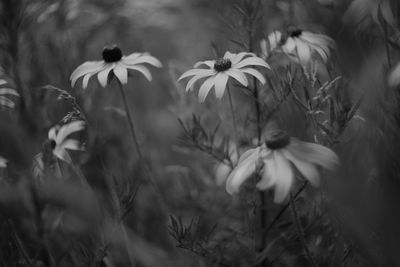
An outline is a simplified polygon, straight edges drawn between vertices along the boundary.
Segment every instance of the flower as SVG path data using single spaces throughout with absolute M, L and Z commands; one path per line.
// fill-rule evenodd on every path
M 15 89 L 1 87 L 0 90 L 0 106 L 8 107 L 9 108 L 13 108 L 15 107 L 15 103 L 7 97 L 5 96 L 10 95 L 11 95 L 19 97 L 19 95 Z M 7 83 L 5 80 L 1 79 L 0 80 L 0 86 L 6 85 Z
M 279 48 L 281 44 L 280 45 L 282 38 L 282 33 L 279 31 L 274 31 L 268 35 L 268 41 L 264 39 L 263 38 L 260 42 L 261 54 L 264 59 L 268 58 L 271 52 Z
M 260 190 L 266 190 L 274 186 L 275 193 L 274 196 L 274 201 L 278 203 L 283 201 L 287 196 L 293 182 L 294 174 L 290 161 L 297 169 L 312 185 L 319 186 L 319 174 L 316 165 L 332 170 L 339 162 L 337 155 L 328 148 L 318 144 L 300 141 L 294 138 L 289 137 L 286 132 L 279 130 L 274 130 L 265 138 L 265 143 L 242 154 L 237 165 L 228 178 L 226 184 L 226 189 L 229 194 L 238 193 L 241 184 L 259 169 L 259 163 L 264 164 L 260 176 L 262 177 L 255 186 Z
M 346 11 L 343 17 L 343 21 L 347 24 L 351 24 L 360 28 L 370 25 L 371 20 L 377 24 L 381 24 L 380 20 L 381 18 L 390 25 L 395 26 L 395 17 L 392 11 L 390 0 L 354 0 L 349 6 Z
M 242 85 L 246 87 L 248 86 L 248 80 L 245 74 L 248 74 L 253 76 L 263 84 L 266 82 L 264 77 L 261 73 L 250 66 L 261 66 L 270 69 L 270 67 L 263 59 L 256 56 L 253 53 L 243 52 L 236 54 L 228 52 L 225 53 L 224 57 L 216 60 L 210 60 L 197 62 L 194 66 L 194 69 L 189 70 L 182 74 L 178 80 L 179 81 L 188 77 L 193 76 L 188 82 L 186 86 L 186 91 L 192 89 L 195 82 L 203 78 L 207 78 L 201 86 L 199 90 L 199 101 L 203 103 L 213 86 L 215 90 L 216 97 L 220 99 L 223 95 L 227 86 L 228 79 L 232 77 Z M 197 68 L 203 65 L 209 68 Z
M 311 62 L 313 54 L 318 54 L 326 64 L 330 55 L 330 49 L 335 49 L 335 44 L 333 40 L 329 37 L 325 35 L 321 34 L 313 33 L 308 31 L 304 31 L 298 28 L 294 27 L 289 27 L 286 34 L 282 34 L 281 32 L 277 31 L 270 33 L 268 37 L 268 41 L 270 52 L 277 49 L 280 49 L 291 58 L 295 61 L 298 61 L 302 66 L 306 65 Z M 261 41 L 261 49 L 263 53 L 268 53 L 266 46 L 266 41 Z
M 77 67 L 73 72 L 70 77 L 72 87 L 74 86 L 77 80 L 81 77 L 83 77 L 83 88 L 86 89 L 90 78 L 94 75 L 97 75 L 98 80 L 103 87 L 107 85 L 110 75 L 114 75 L 122 84 L 127 84 L 128 76 L 128 70 L 135 70 L 141 73 L 150 81 L 152 80 L 152 76 L 149 70 L 142 64 L 146 63 L 156 67 L 162 67 L 161 62 L 147 53 L 133 53 L 127 56 L 123 56 L 122 52 L 118 46 L 114 45 L 115 46 L 104 48 L 102 53 L 103 61 L 88 61 Z
M 48 138 L 53 155 L 58 158 L 71 164 L 71 160 L 66 149 L 73 150 L 83 150 L 83 148 L 79 141 L 74 139 L 67 139 L 68 136 L 76 132 L 83 130 L 85 127 L 85 121 L 77 120 L 64 125 L 60 127 L 59 125 L 51 128 L 48 133 Z
M 389 75 L 388 80 L 388 84 L 393 87 L 395 87 L 399 85 L 400 83 L 400 63 L 397 63 L 397 64 L 392 70 Z

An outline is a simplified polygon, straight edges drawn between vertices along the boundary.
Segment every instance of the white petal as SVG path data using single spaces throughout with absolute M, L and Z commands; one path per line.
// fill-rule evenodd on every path
M 388 84 L 393 87 L 398 86 L 400 83 L 400 63 L 398 63 L 393 69 L 389 75 L 388 80 Z
M 227 83 L 229 76 L 225 73 L 218 73 L 215 78 L 215 92 L 216 98 L 221 99 L 225 91 L 227 84 Z
M 0 156 L 0 168 L 6 168 L 7 166 L 7 164 L 8 160 Z
M 271 51 L 279 47 L 281 42 L 282 34 L 280 31 L 274 31 L 268 35 L 269 49 Z
M 142 57 L 142 53 L 138 53 L 136 52 L 131 54 L 127 56 L 125 56 L 123 57 L 124 61 L 129 61 L 134 60 L 140 57 L 141 55 Z
M 265 190 L 275 185 L 275 184 L 277 180 L 277 169 L 275 156 L 275 152 L 271 152 L 269 156 L 264 158 L 263 159 L 264 164 L 263 168 L 263 172 L 260 180 L 256 185 L 256 187 L 260 190 Z
M 232 65 L 235 65 L 239 63 L 244 57 L 249 56 L 253 57 L 257 56 L 253 53 L 247 52 L 242 52 L 237 54 L 232 54 L 234 55 L 232 59 L 231 60 Z
M 49 140 L 53 140 L 56 141 L 56 136 L 57 136 L 56 134 L 59 128 L 58 124 L 57 126 L 51 128 L 48 133 L 48 138 Z
M 17 96 L 19 96 L 18 92 L 16 90 L 9 88 L 0 88 L 0 95 L 7 94 Z
M 205 99 L 207 96 L 209 92 L 213 86 L 215 81 L 215 76 L 211 76 L 213 77 L 208 78 L 202 85 L 199 90 L 199 100 L 201 103 L 205 101 Z
M 313 164 L 295 157 L 291 152 L 285 149 L 282 149 L 282 152 L 285 157 L 294 164 L 297 169 L 298 169 L 305 179 L 309 181 L 312 185 L 316 187 L 319 186 L 320 182 L 320 177 L 316 167 Z
M 105 68 L 97 74 L 98 80 L 102 87 L 106 87 L 108 81 L 108 77 L 111 70 L 114 68 L 115 64 L 107 64 Z
M 132 66 L 126 65 L 128 69 L 130 69 L 138 71 L 143 74 L 148 81 L 152 81 L 152 76 L 149 70 L 145 67 L 141 65 L 136 65 Z
M 299 141 L 293 138 L 292 137 L 291 142 L 287 148 L 291 152 L 293 156 L 297 158 L 314 164 L 319 165 L 325 168 L 332 170 L 339 164 L 339 159 L 335 152 L 328 148 L 324 146 L 318 144 L 306 142 Z
M 185 90 L 186 92 L 192 89 L 193 89 L 193 84 L 194 86 L 195 82 L 202 78 L 204 78 L 212 75 L 212 73 L 207 73 L 209 74 L 196 75 L 191 78 L 187 84 Z
M 223 58 L 231 60 L 232 63 L 232 61 L 236 56 L 236 54 L 234 53 L 232 53 L 228 51 L 226 51 L 223 57 Z
M 14 108 L 15 104 L 14 102 L 7 98 L 3 96 L 0 96 L 0 106 L 4 106 L 10 108 Z
M 178 81 L 179 81 L 183 79 L 190 76 L 201 75 L 211 75 L 215 73 L 215 71 L 211 69 L 191 69 L 182 74 L 178 79 Z
M 152 56 L 144 54 L 140 56 L 133 58 L 125 57 L 121 60 L 124 64 L 131 65 L 135 65 L 140 64 L 147 63 L 156 67 L 162 67 L 162 63 L 156 58 Z
M 249 74 L 253 76 L 258 79 L 261 84 L 265 84 L 266 82 L 266 81 L 263 75 L 258 71 L 254 69 L 248 68 L 244 68 L 246 69 L 241 69 L 242 72 Z
M 234 69 L 230 69 L 226 71 L 225 72 L 225 73 L 232 77 L 240 83 L 245 87 L 249 86 L 248 85 L 248 81 L 245 74 L 240 70 Z
M 311 58 L 311 50 L 309 46 L 298 38 L 297 37 L 295 41 L 296 43 L 296 47 L 297 55 L 299 59 L 301 65 L 305 66 L 306 65 L 310 62 Z
M 128 73 L 126 68 L 121 64 L 117 64 L 115 68 L 113 70 L 114 75 L 116 76 L 119 81 L 123 84 L 127 84 L 128 78 Z
M 270 66 L 262 59 L 258 57 L 250 57 L 243 59 L 243 60 L 236 64 L 232 64 L 232 67 L 238 69 L 248 66 L 261 66 L 270 69 Z
M 6 81 L 2 79 L 0 79 L 0 86 L 8 83 L 6 82 L 8 81 Z
M 101 71 L 102 70 L 104 65 L 104 61 L 88 61 L 90 62 L 86 62 L 76 68 L 73 72 L 70 77 L 71 82 L 71 86 L 73 87 L 78 79 L 82 76 L 89 73 Z
M 60 147 L 56 147 L 53 152 L 54 155 L 58 158 L 69 163 L 73 162 L 72 161 L 67 151 L 63 149 Z
M 55 140 L 57 144 L 59 144 L 63 143 L 66 137 L 75 132 L 76 132 L 80 131 L 84 129 L 86 124 L 84 121 L 78 120 L 79 121 L 74 121 L 62 126 L 59 130 L 58 132 Z
M 287 39 L 285 43 L 282 47 L 282 49 L 285 53 L 290 54 L 296 53 L 295 52 L 296 47 L 296 43 L 294 39 L 295 38 L 291 38 L 291 37 Z
M 92 76 L 96 74 L 96 72 L 91 72 L 93 73 L 89 73 L 84 76 L 82 82 L 82 88 L 85 89 L 87 88 L 89 80 Z
M 230 166 L 224 163 L 219 163 L 221 164 L 218 164 L 215 170 L 216 181 L 217 185 L 221 185 L 224 181 L 225 182 L 228 176 L 232 170 Z
M 79 141 L 74 139 L 67 139 L 59 146 L 64 149 L 75 150 L 83 150 L 82 146 L 81 146 Z
M 240 161 L 238 165 L 231 173 L 228 178 L 226 184 L 226 189 L 229 194 L 232 194 L 238 192 L 240 187 L 243 182 L 249 178 L 251 174 L 253 174 L 256 170 L 257 164 L 260 157 L 259 148 L 255 148 L 257 149 L 252 149 L 243 154 Z M 246 159 L 241 159 L 244 155 Z
M 197 62 L 194 66 L 194 68 L 197 68 L 203 65 L 205 65 L 212 69 L 214 67 L 215 61 L 216 60 L 206 60 L 208 61 L 203 61 Z
M 276 168 L 276 180 L 275 187 L 274 202 L 279 203 L 285 200 L 290 191 L 291 186 L 293 181 L 293 171 L 288 160 L 284 157 L 280 151 L 274 151 L 275 156 Z

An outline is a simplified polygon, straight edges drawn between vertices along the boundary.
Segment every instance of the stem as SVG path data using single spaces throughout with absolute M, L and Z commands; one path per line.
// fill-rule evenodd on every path
M 297 233 L 304 251 L 306 255 L 311 266 L 316 267 L 318 266 L 315 261 L 310 252 L 307 245 L 304 232 L 301 226 L 301 223 L 299 219 L 295 204 L 293 194 L 292 196 L 292 192 L 290 195 L 290 204 L 294 221 L 296 228 Z
M 260 213 L 259 211 L 260 217 L 260 230 L 259 241 L 255 244 L 257 244 L 257 251 L 261 252 L 263 251 L 267 236 L 265 231 L 264 230 L 267 224 L 266 198 L 266 195 L 264 191 L 259 191 L 260 205 Z M 261 109 L 259 99 L 259 95 L 257 83 L 256 79 L 254 77 L 253 81 L 254 87 L 254 96 L 255 100 L 257 131 L 258 145 L 262 144 L 261 143 L 262 126 L 261 125 Z
M 120 91 L 127 117 L 127 120 L 129 127 L 132 139 L 135 145 L 137 153 L 138 153 L 139 160 L 142 164 L 140 165 L 143 166 L 147 174 L 148 179 L 150 183 L 153 187 L 157 194 L 156 195 L 165 199 L 163 194 L 161 190 L 159 188 L 157 183 L 156 183 L 151 170 L 150 165 L 146 159 L 145 158 L 140 147 L 137 137 L 133 120 L 129 107 L 124 89 L 124 87 L 118 80 L 118 83 Z M 165 201 L 158 201 L 160 205 L 166 208 Z
M 227 88 L 229 103 L 231 113 L 233 128 L 233 132 L 236 148 L 237 157 L 239 160 L 239 156 L 238 138 L 238 134 L 236 122 L 236 119 L 233 106 L 233 102 L 231 92 L 229 86 Z
M 388 39 L 387 24 L 386 22 L 382 22 L 385 24 L 381 27 L 383 28 L 384 40 L 385 46 L 385 50 L 387 58 L 387 61 L 389 69 L 391 69 L 392 65 L 391 60 L 390 51 Z

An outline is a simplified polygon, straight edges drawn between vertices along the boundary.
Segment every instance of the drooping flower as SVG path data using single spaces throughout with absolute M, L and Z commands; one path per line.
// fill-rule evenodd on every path
M 147 53 L 133 53 L 127 56 L 123 56 L 121 49 L 117 46 L 113 46 L 104 48 L 102 53 L 103 61 L 88 61 L 77 67 L 73 72 L 70 77 L 72 87 L 74 86 L 77 80 L 81 77 L 83 77 L 82 87 L 86 89 L 90 78 L 94 75 L 97 75 L 98 80 L 102 87 L 106 86 L 111 77 L 115 76 L 122 84 L 127 84 L 128 78 L 128 70 L 134 70 L 141 73 L 150 81 L 152 80 L 152 76 L 149 70 L 144 64 L 148 64 L 157 67 L 163 67 L 159 60 Z
M 268 40 L 264 39 L 263 38 L 260 42 L 261 54 L 264 59 L 268 58 L 272 51 L 273 52 L 275 50 L 280 48 L 282 37 L 282 33 L 279 31 L 273 31 L 267 36 Z
M 74 121 L 64 125 L 60 127 L 59 125 L 51 128 L 48 133 L 48 139 L 50 143 L 50 147 L 53 153 L 53 155 L 61 160 L 71 163 L 71 159 L 67 151 L 68 150 L 82 150 L 84 149 L 82 145 L 78 140 L 74 139 L 68 139 L 67 137 L 72 134 L 76 132 L 81 131 L 85 128 L 86 122 L 79 120 L 78 121 Z
M 268 35 L 269 52 L 278 49 L 282 50 L 286 54 L 292 59 L 304 66 L 312 61 L 312 57 L 316 54 L 326 63 L 330 56 L 330 50 L 336 48 L 335 43 L 332 38 L 322 34 L 313 33 L 308 31 L 304 31 L 295 27 L 289 27 L 285 35 L 278 31 L 274 31 Z M 260 48 L 268 53 L 267 47 L 262 47 L 266 44 L 262 42 Z
M 15 96 L 19 97 L 19 95 L 16 90 L 8 87 L 0 87 L 0 106 L 4 107 L 13 108 L 15 107 L 15 103 L 10 99 L 6 96 Z M 0 86 L 7 85 L 7 81 L 0 79 Z
M 192 89 L 196 81 L 205 78 L 207 78 L 200 87 L 199 92 L 199 101 L 203 103 L 210 91 L 214 86 L 216 97 L 220 99 L 224 94 L 229 78 L 233 78 L 246 88 L 248 85 L 248 80 L 246 74 L 250 75 L 256 78 L 260 83 L 265 84 L 265 79 L 263 75 L 252 66 L 259 66 L 270 69 L 270 67 L 263 59 L 256 56 L 253 53 L 243 52 L 237 54 L 227 51 L 223 57 L 216 60 L 210 60 L 197 62 L 194 66 L 194 69 L 189 70 L 182 74 L 178 80 L 193 76 L 188 82 L 186 86 L 186 91 Z M 205 66 L 208 68 L 197 68 L 201 66 Z
M 354 0 L 349 6 L 346 11 L 343 17 L 343 21 L 347 24 L 353 25 L 360 29 L 364 28 L 367 26 L 371 25 L 371 21 L 377 24 L 381 24 L 380 19 L 381 18 L 390 25 L 395 25 L 395 17 L 393 13 L 391 5 L 390 0 Z
M 226 185 L 226 189 L 229 194 L 237 193 L 241 185 L 253 174 L 259 169 L 260 164 L 262 164 L 261 177 L 256 186 L 260 190 L 266 190 L 270 188 L 275 188 L 274 201 L 278 203 L 283 201 L 289 193 L 294 179 L 294 173 L 291 162 L 305 179 L 315 186 L 319 186 L 319 173 L 316 166 L 321 166 L 327 169 L 333 169 L 339 162 L 337 155 L 330 149 L 318 144 L 300 141 L 294 138 L 289 137 L 286 132 L 279 130 L 274 130 L 265 138 L 265 143 L 242 154 L 237 165 L 228 178 Z

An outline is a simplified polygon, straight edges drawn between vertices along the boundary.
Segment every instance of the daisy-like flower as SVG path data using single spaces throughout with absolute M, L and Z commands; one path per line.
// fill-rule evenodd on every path
M 264 77 L 260 72 L 253 68 L 253 66 L 259 66 L 270 69 L 270 67 L 263 59 L 256 56 L 253 53 L 243 52 L 237 54 L 231 53 L 228 50 L 223 57 L 216 60 L 210 60 L 197 62 L 194 66 L 194 69 L 189 70 L 182 74 L 178 80 L 181 80 L 188 77 L 192 77 L 188 82 L 186 86 L 186 91 L 192 89 L 196 81 L 205 78 L 207 78 L 201 86 L 199 90 L 199 101 L 204 102 L 208 94 L 213 87 L 215 87 L 215 91 L 216 97 L 220 99 L 223 95 L 227 86 L 228 80 L 231 77 L 245 87 L 248 87 L 248 80 L 245 74 L 248 74 L 256 78 L 260 83 L 265 84 L 266 81 Z M 205 66 L 208 68 L 197 68 L 201 66 Z
M 344 15 L 343 20 L 345 23 L 357 26 L 359 29 L 365 27 L 369 25 L 373 22 L 380 25 L 380 17 L 387 23 L 391 25 L 395 25 L 395 17 L 392 11 L 390 0 L 354 0 L 349 6 Z
M 320 56 L 322 60 L 326 63 L 330 56 L 330 50 L 335 48 L 335 42 L 329 37 L 325 35 L 302 30 L 295 27 L 289 27 L 286 34 L 282 34 L 281 32 L 277 31 L 272 32 L 268 37 L 269 51 L 280 49 L 292 59 L 304 66 L 311 62 L 313 54 L 316 54 Z M 261 48 L 264 53 L 268 53 L 266 42 L 261 42 Z
M 319 186 L 319 173 L 316 166 L 321 166 L 327 169 L 333 169 L 339 162 L 337 155 L 330 149 L 321 145 L 307 142 L 303 142 L 289 136 L 286 132 L 279 130 L 273 130 L 266 138 L 265 143 L 255 148 L 247 150 L 240 158 L 238 164 L 227 179 L 226 185 L 226 189 L 229 194 L 237 193 L 240 187 L 249 177 L 258 170 L 261 162 L 263 167 L 261 173 L 261 178 L 256 187 L 260 190 L 266 190 L 273 187 L 275 191 L 274 197 L 274 201 L 278 203 L 284 201 L 290 191 L 294 178 L 294 172 L 291 163 L 295 166 L 298 171 L 314 186 Z
M 82 85 L 85 90 L 87 88 L 89 80 L 93 75 L 97 75 L 98 80 L 102 87 L 105 87 L 110 79 L 114 76 L 123 84 L 127 84 L 128 78 L 128 70 L 134 70 L 141 73 L 150 81 L 152 80 L 152 76 L 149 70 L 144 64 L 148 64 L 157 67 L 163 67 L 160 61 L 147 53 L 133 53 L 127 56 L 123 56 L 121 49 L 115 45 L 113 46 L 104 48 L 102 53 L 103 61 L 88 61 L 77 67 L 73 72 L 70 77 L 72 87 L 74 86 L 77 80 L 81 77 L 83 77 Z
M 78 140 L 72 139 L 68 139 L 67 137 L 72 134 L 79 131 L 83 130 L 85 127 L 85 122 L 80 120 L 74 121 L 69 123 L 62 126 L 56 126 L 51 128 L 48 133 L 48 138 L 50 146 L 54 156 L 66 162 L 71 163 L 71 159 L 67 151 L 68 150 L 83 150 L 83 147 Z
M 13 89 L 5 87 L 0 87 L 0 106 L 8 107 L 9 108 L 13 108 L 15 107 L 15 103 L 9 98 L 6 96 L 15 96 L 19 97 L 19 95 L 15 89 Z M 7 83 L 5 80 L 1 79 L 0 80 L 0 86 L 7 85 Z

